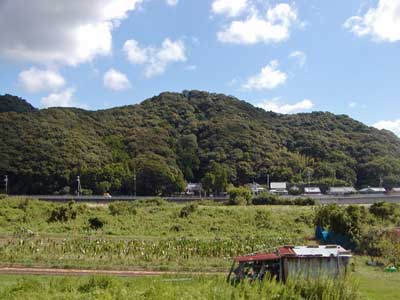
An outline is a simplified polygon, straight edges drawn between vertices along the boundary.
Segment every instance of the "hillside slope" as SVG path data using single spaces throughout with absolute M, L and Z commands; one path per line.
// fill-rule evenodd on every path
M 305 181 L 310 171 L 315 184 L 329 185 L 338 184 L 376 185 L 381 175 L 388 186 L 400 184 L 400 139 L 390 132 L 369 127 L 346 116 L 319 112 L 307 114 L 283 115 L 265 111 L 232 97 L 196 91 L 185 91 L 181 93 L 163 93 L 137 105 L 114 108 L 100 111 L 88 111 L 72 108 L 54 108 L 23 113 L 8 112 L 0 113 L 0 123 L 3 133 L 0 138 L 0 174 L 9 174 L 13 193 L 36 193 L 71 192 L 76 188 L 75 177 L 81 175 L 83 187 L 97 193 L 108 191 L 115 193 L 133 193 L 134 174 L 137 174 L 137 194 L 166 194 L 181 190 L 185 181 L 203 181 L 208 190 L 223 190 L 227 183 L 242 184 L 254 181 L 265 183 L 268 174 L 273 181 L 288 181 L 300 184 Z
M 7 94 L 6 94 L 2 96 L 0 94 L 0 113 L 5 112 L 31 112 L 35 110 L 35 108 L 25 100 L 21 98 Z

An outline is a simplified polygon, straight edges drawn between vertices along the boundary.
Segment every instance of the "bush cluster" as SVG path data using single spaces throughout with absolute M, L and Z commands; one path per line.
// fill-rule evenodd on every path
M 48 222 L 67 222 L 67 221 L 76 219 L 78 212 L 74 201 L 70 201 L 67 205 L 63 205 L 55 208 L 51 211 L 50 216 L 48 220 Z
M 98 217 L 91 217 L 93 218 L 89 218 L 88 221 L 90 229 L 97 230 L 103 228 L 105 224 L 105 221 L 102 219 Z
M 251 192 L 248 188 L 244 187 L 235 187 L 228 190 L 229 197 L 228 204 L 231 205 L 244 205 L 251 204 L 252 195 Z
M 115 216 L 120 215 L 136 215 L 137 213 L 134 203 L 130 202 L 112 202 L 108 207 L 111 215 Z
M 198 205 L 196 203 L 192 203 L 187 205 L 182 208 L 179 214 L 180 218 L 186 218 L 193 213 L 198 209 Z
M 301 197 L 293 199 L 289 198 L 284 198 L 277 195 L 266 193 L 264 193 L 252 199 L 252 204 L 255 205 L 289 205 L 308 206 L 308 205 L 312 206 L 316 204 L 316 202 L 314 199 L 307 197 Z

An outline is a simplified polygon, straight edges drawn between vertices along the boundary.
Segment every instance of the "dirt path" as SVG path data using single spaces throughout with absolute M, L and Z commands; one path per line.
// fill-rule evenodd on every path
M 74 276 L 97 275 L 117 276 L 130 277 L 157 276 L 166 275 L 214 275 L 221 274 L 223 273 L 211 272 L 184 272 L 162 271 L 130 271 L 108 270 L 95 270 L 73 269 L 64 269 L 42 268 L 11 267 L 0 267 L 0 274 L 7 275 L 46 275 L 51 276 L 55 275 L 64 276 Z

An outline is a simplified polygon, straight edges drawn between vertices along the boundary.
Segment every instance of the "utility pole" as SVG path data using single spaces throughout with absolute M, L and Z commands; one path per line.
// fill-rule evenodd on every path
M 134 181 L 134 196 L 136 199 L 137 195 L 137 191 L 136 188 L 137 190 L 136 182 L 136 178 L 137 180 L 136 175 L 136 168 L 134 168 L 134 173 L 133 177 Z
M 307 171 L 308 185 L 308 187 L 310 187 L 311 181 L 312 172 L 309 168 Z
M 270 176 L 271 175 L 267 174 L 267 187 L 269 191 L 270 189 Z
M 81 191 L 81 187 L 80 176 L 77 176 L 77 194 L 79 198 Z
M 5 193 L 7 196 L 8 192 L 8 175 L 5 175 L 4 179 L 5 187 Z
M 384 180 L 383 182 L 383 179 L 382 174 L 379 179 L 379 183 L 380 183 L 379 187 L 382 188 Z

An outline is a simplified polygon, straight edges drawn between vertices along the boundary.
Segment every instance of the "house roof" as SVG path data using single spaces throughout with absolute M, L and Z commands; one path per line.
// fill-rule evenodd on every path
M 270 184 L 270 188 L 273 189 L 286 189 L 287 187 L 287 186 L 286 182 L 271 182 Z
M 338 245 L 325 245 L 321 246 L 297 246 L 292 249 L 295 253 L 297 257 L 311 256 L 326 257 L 348 256 L 350 255 L 351 257 L 350 253 L 340 246 Z
M 321 193 L 321 191 L 319 187 L 305 187 L 304 189 L 305 193 Z
M 279 256 L 274 253 L 269 253 L 265 254 L 260 254 L 244 256 L 239 256 L 234 259 L 238 262 L 246 262 L 257 261 L 261 261 L 276 260 L 280 258 Z
M 392 187 L 392 192 L 400 192 L 400 187 L 394 187 L 393 189 Z
M 334 193 L 351 193 L 356 192 L 356 189 L 353 187 L 330 187 L 329 190 L 329 192 Z
M 202 189 L 202 184 L 200 183 L 188 183 L 186 187 L 187 190 L 191 190 Z
M 386 189 L 382 187 L 366 187 L 368 188 L 361 189 L 360 192 L 386 192 Z
M 334 257 L 351 257 L 351 253 L 342 247 L 338 245 L 324 245 L 320 246 L 316 245 L 317 246 L 286 246 L 278 248 L 276 253 L 269 253 L 241 256 L 236 257 L 234 261 L 240 262 L 261 261 L 276 260 L 284 257 L 291 258 L 323 257 L 327 258 Z

